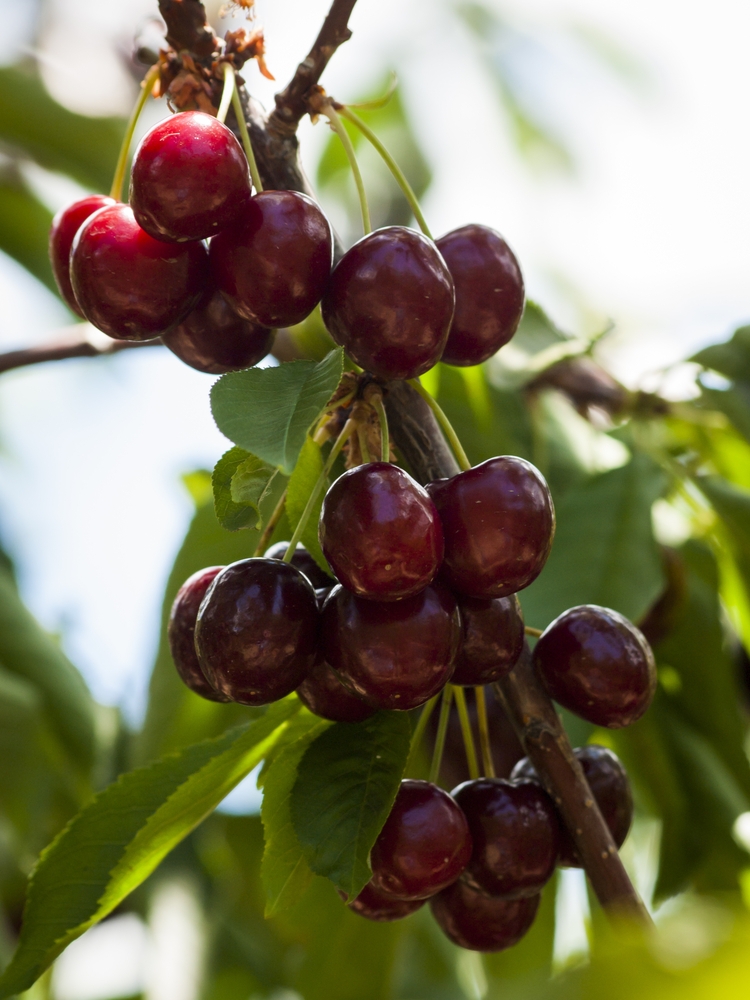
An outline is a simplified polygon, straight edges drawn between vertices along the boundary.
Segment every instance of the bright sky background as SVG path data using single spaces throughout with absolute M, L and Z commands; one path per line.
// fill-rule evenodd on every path
M 750 320 L 750 77 L 747 72 L 750 7 L 744 0 L 717 0 L 712 4 L 601 0 L 488 0 L 515 28 L 512 71 L 573 149 L 578 167 L 572 175 L 531 173 L 514 152 L 493 92 L 466 31 L 443 0 L 359 0 L 351 22 L 355 37 L 340 50 L 323 82 L 340 101 L 367 91 L 389 66 L 397 66 L 405 100 L 436 177 L 423 206 L 436 235 L 473 220 L 497 227 L 513 244 L 526 275 L 528 290 L 559 322 L 575 330 L 599 330 L 612 318 L 617 328 L 603 348 L 609 362 L 631 384 Z M 192 509 L 179 481 L 180 472 L 212 464 L 227 445 L 212 425 L 207 401 L 212 378 L 191 371 L 162 349 L 44 366 L 0 378 L 0 536 L 17 561 L 24 596 L 45 626 L 62 633 L 66 649 L 101 701 L 123 704 L 133 721 L 141 716 L 164 582 Z M 135 92 L 118 55 L 156 7 L 155 0 L 49 0 L 37 49 L 48 84 L 59 100 L 82 112 L 128 112 Z M 0 350 L 45 339 L 66 317 L 54 298 L 10 261 L 0 258 Z M 260 20 L 266 27 L 269 66 L 283 84 L 308 49 L 327 8 L 326 0 L 259 0 Z M 580 24 L 608 35 L 642 67 L 642 81 L 631 87 L 604 70 L 574 38 Z M 33 45 L 33 4 L 0 0 L 0 61 L 9 62 Z M 324 125 L 303 127 L 304 156 L 311 174 L 325 136 Z M 36 180 L 54 208 L 70 198 L 70 188 L 43 177 Z M 268 107 L 275 89 L 251 70 L 250 85 Z

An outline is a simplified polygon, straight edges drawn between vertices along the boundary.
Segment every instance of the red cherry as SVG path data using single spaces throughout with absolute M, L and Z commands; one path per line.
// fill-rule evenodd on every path
M 291 564 L 300 570 L 310 581 L 316 590 L 325 588 L 327 590 L 335 585 L 336 580 L 321 569 L 304 546 L 298 544 L 291 560 Z M 270 558 L 282 560 L 289 546 L 289 541 L 278 541 L 265 552 L 265 558 Z
M 200 667 L 195 649 L 194 638 L 197 614 L 201 603 L 211 584 L 223 567 L 217 566 L 201 570 L 189 577 L 179 590 L 172 605 L 168 626 L 168 638 L 173 660 L 179 676 L 187 686 L 197 694 L 211 701 L 226 702 L 230 699 L 213 688 L 209 683 Z
M 435 506 L 425 490 L 397 465 L 375 461 L 346 471 L 330 488 L 323 503 L 319 526 L 319 537 L 324 554 L 341 583 L 358 596 L 383 601 L 397 600 L 418 593 L 435 578 L 443 557 L 442 527 Z
M 267 190 L 253 197 L 238 214 L 234 225 L 213 239 L 210 248 L 211 265 L 217 284 L 237 313 L 268 327 L 282 327 L 294 325 L 305 319 L 321 299 L 331 271 L 333 242 L 330 224 L 317 204 L 300 192 Z
M 250 558 L 229 565 L 216 577 L 200 607 L 197 619 L 195 642 L 199 661 L 204 674 L 213 686 L 232 700 L 247 705 L 263 705 L 288 695 L 299 686 L 314 662 L 316 653 L 318 614 L 315 592 L 306 577 L 294 567 L 277 560 Z
M 540 902 L 540 895 L 510 900 L 484 896 L 460 880 L 431 899 L 430 906 L 434 917 L 441 929 L 452 942 L 462 948 L 482 952 L 497 952 L 511 947 L 518 943 L 532 925 Z
M 464 686 L 474 686 L 490 684 L 506 674 L 512 669 L 522 652 L 524 641 L 524 623 L 518 598 L 514 595 L 492 599 L 479 599 L 462 596 L 457 598 L 463 626 L 463 640 L 452 679 L 452 683 Z
M 99 194 L 85 197 L 74 202 L 58 212 L 52 222 L 49 238 L 49 255 L 55 279 L 61 294 L 67 305 L 79 316 L 83 315 L 74 294 L 70 278 L 70 252 L 76 234 L 81 225 L 95 212 L 108 205 L 116 204 L 115 199 Z
M 535 467 L 521 458 L 505 456 L 490 459 L 446 481 L 442 480 L 426 487 L 438 509 L 444 530 L 445 558 L 442 576 L 452 589 L 475 598 L 503 597 L 527 587 L 541 572 L 551 548 L 555 524 L 553 503 L 546 481 Z
M 79 229 L 72 246 L 70 272 L 73 289 L 83 315 L 96 327 L 115 339 L 139 341 L 153 339 L 184 319 L 204 293 L 208 276 L 207 253 L 202 242 L 178 246 L 155 240 L 139 227 L 129 206 L 117 203 L 96 211 Z
M 179 242 L 203 239 L 215 235 L 234 221 L 238 210 L 250 196 L 251 190 L 246 156 L 233 133 L 213 116 L 199 111 L 185 111 L 171 116 L 155 125 L 142 139 L 134 155 L 130 189 L 130 201 L 137 223 L 151 236 L 162 241 Z
M 401 899 L 423 899 L 435 894 L 456 880 L 464 869 L 471 855 L 472 845 L 466 818 L 451 796 L 430 782 L 407 780 L 402 781 L 390 814 L 371 851 L 372 885 L 383 893 Z
M 442 361 L 451 365 L 466 366 L 479 364 L 493 355 L 512 338 L 520 322 L 524 305 L 524 287 L 523 278 L 516 258 L 500 234 L 485 226 L 472 224 L 450 232 L 437 241 L 437 246 L 445 261 L 454 281 L 456 301 L 455 311 Z
M 377 710 L 346 688 L 332 667 L 321 656 L 297 690 L 297 695 L 306 707 L 314 714 L 334 722 L 357 723 L 371 717 Z
M 455 600 L 446 588 L 435 583 L 413 597 L 394 602 L 383 603 L 359 598 L 339 585 L 332 590 L 325 602 L 322 614 L 321 641 L 323 655 L 350 689 L 378 708 L 407 711 L 420 705 L 439 692 L 451 676 L 461 633 L 460 619 Z
M 442 354 L 448 334 L 454 305 L 453 283 L 449 272 L 434 243 L 411 229 L 393 226 L 371 233 L 356 243 L 336 264 L 322 302 L 323 319 L 335 342 L 344 348 L 352 359 L 363 368 L 384 379 L 409 379 L 422 374 L 434 366 Z
M 396 899 L 381 892 L 371 881 L 364 888 L 356 898 L 348 906 L 350 910 L 367 919 L 380 922 L 402 919 L 414 912 L 424 905 L 425 899 L 413 900 L 406 900 Z
M 594 605 L 584 605 L 567 610 L 548 626 L 536 644 L 533 655 L 535 664 L 552 697 L 564 707 L 596 725 L 611 728 L 619 728 L 632 724 L 644 714 L 653 699 L 657 682 L 653 653 L 644 636 L 632 623 L 615 611 Z

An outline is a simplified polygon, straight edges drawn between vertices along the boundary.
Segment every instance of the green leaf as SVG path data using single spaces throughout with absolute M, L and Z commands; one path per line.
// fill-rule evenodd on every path
M 236 447 L 223 454 L 215 466 L 212 479 L 215 513 L 223 528 L 232 531 L 248 528 L 260 528 L 262 524 L 260 505 L 267 495 L 277 470 L 243 449 Z
M 296 361 L 261 369 L 255 368 L 222 376 L 211 390 L 212 411 L 219 430 L 237 445 L 289 474 L 293 469 L 309 428 L 320 415 L 339 383 L 343 369 L 343 350 L 335 349 L 322 362 Z
M 52 213 L 37 199 L 18 172 L 10 168 L 0 171 L 0 249 L 18 262 L 56 294 L 57 290 L 49 259 L 48 244 Z
M 356 897 L 370 877 L 369 853 L 390 811 L 404 771 L 411 737 L 411 722 L 407 713 L 381 711 L 362 723 L 354 724 L 338 723 L 328 729 L 311 745 L 302 758 L 291 798 L 291 812 L 294 829 L 307 861 L 314 872 L 329 878 L 336 887 L 352 898 Z
M 293 530 L 297 527 L 311 493 L 323 470 L 324 463 L 320 446 L 308 435 L 302 448 L 294 470 L 289 480 L 287 488 L 286 510 L 289 523 Z M 318 538 L 318 526 L 325 493 L 325 488 L 320 493 L 308 519 L 300 539 L 301 542 L 325 572 L 331 572 L 323 553 Z
M 217 806 L 230 790 L 259 762 L 268 746 L 280 735 L 283 724 L 300 708 L 298 699 L 291 697 L 270 707 L 262 718 L 121 777 L 92 800 L 43 853 L 31 877 L 17 951 L 0 980 L 0 999 L 27 990 L 68 944 L 110 912 L 152 872 L 166 855 Z
M 733 381 L 742 381 L 750 383 L 750 325 L 738 328 L 728 342 L 712 345 L 703 349 L 688 360 L 717 371 Z

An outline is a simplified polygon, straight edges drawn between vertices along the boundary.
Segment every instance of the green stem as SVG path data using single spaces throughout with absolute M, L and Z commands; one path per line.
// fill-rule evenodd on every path
M 421 384 L 418 378 L 408 380 L 408 384 L 424 398 L 443 430 L 450 443 L 462 471 L 466 471 L 471 468 L 471 464 L 455 431 L 446 415 L 435 399 Z
M 221 99 L 216 118 L 224 124 L 230 106 L 235 88 L 235 75 L 233 67 L 230 63 L 224 63 L 224 85 Z
M 380 423 L 381 437 L 381 461 L 386 462 L 390 462 L 390 450 L 389 429 L 386 411 L 381 398 L 376 397 L 372 404 L 377 414 Z
M 423 736 L 430 718 L 437 703 L 440 696 L 436 695 L 424 705 L 411 740 L 410 750 L 405 769 L 406 774 L 410 773 Z
M 252 557 L 259 557 L 263 555 L 268 547 L 271 537 L 280 519 L 284 509 L 286 501 L 287 493 L 285 488 L 260 538 Z
M 491 778 L 495 778 L 495 773 L 490 740 L 486 704 L 484 688 L 478 685 L 475 690 L 479 736 L 480 745 L 483 763 L 484 776 Z
M 232 93 L 232 103 L 237 121 L 243 146 L 248 162 L 251 177 L 256 193 L 262 193 L 263 187 L 245 119 L 239 90 L 234 85 Z
M 525 626 L 524 628 L 525 634 L 534 637 L 540 637 L 544 631 L 530 626 Z
M 384 160 L 402 191 L 413 212 L 415 218 L 424 235 L 430 239 L 433 238 L 423 214 L 416 195 L 403 172 L 393 157 L 383 143 L 364 121 L 349 108 L 343 107 L 340 111 L 340 115 L 353 123 L 371 143 Z
M 372 230 L 369 208 L 363 181 L 356 155 L 349 135 L 338 114 L 329 101 L 323 108 L 323 112 L 328 118 L 332 127 L 339 137 L 341 141 L 350 164 L 358 194 L 362 218 L 363 228 L 365 235 L 369 234 Z
M 139 117 L 156 81 L 159 77 L 160 68 L 158 63 L 149 70 L 141 84 L 141 90 L 127 125 L 117 162 L 110 192 L 110 196 L 117 201 L 121 200 L 122 191 L 126 170 L 129 151 L 133 136 Z
M 357 430 L 359 445 L 363 463 L 371 463 L 371 458 L 367 441 L 365 429 L 361 424 L 359 424 Z
M 470 778 L 475 781 L 480 776 L 473 736 L 467 708 L 465 694 L 462 687 L 453 684 L 453 695 L 456 701 L 462 733 Z
M 448 725 L 451 701 L 452 697 L 452 686 L 447 684 L 443 690 L 439 720 L 433 756 L 429 776 L 429 781 L 433 783 L 437 783 L 439 776 Z

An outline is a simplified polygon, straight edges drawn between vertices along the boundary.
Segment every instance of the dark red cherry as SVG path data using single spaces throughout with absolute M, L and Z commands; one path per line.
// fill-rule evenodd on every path
M 349 470 L 334 482 L 326 494 L 319 523 L 319 537 L 324 554 L 341 583 L 358 596 L 383 601 L 397 600 L 418 593 L 435 578 L 443 558 L 442 527 L 434 504 L 424 489 L 399 467 L 385 462 L 372 462 Z
M 168 626 L 168 638 L 173 660 L 179 676 L 190 689 L 206 699 L 219 702 L 226 702 L 230 699 L 213 688 L 209 683 L 201 669 L 195 649 L 194 639 L 197 614 L 201 603 L 211 584 L 223 567 L 217 566 L 201 570 L 189 577 L 179 590 L 172 605 Z
M 328 663 L 321 656 L 297 690 L 297 695 L 306 707 L 314 714 L 331 721 L 353 723 L 364 721 L 375 713 L 375 709 L 345 687 L 340 678 Z
M 74 294 L 70 278 L 70 252 L 76 233 L 85 220 L 101 208 L 116 204 L 115 199 L 102 195 L 91 195 L 74 202 L 57 213 L 52 222 L 49 238 L 49 254 L 54 276 L 61 294 L 67 305 L 79 316 L 83 315 Z
M 560 833 L 558 817 L 552 800 L 536 781 L 509 782 L 503 779 L 481 778 L 459 786 L 451 792 L 466 816 L 474 845 L 471 858 L 462 877 L 473 888 L 488 895 L 515 898 L 537 894 L 554 872 L 559 851 Z
M 329 589 L 335 585 L 336 580 L 323 571 L 303 545 L 298 544 L 291 560 L 291 564 L 298 568 L 310 581 L 315 589 Z M 289 541 L 278 541 L 265 552 L 265 558 L 270 558 L 282 560 L 289 546 Z
M 520 322 L 524 305 L 524 282 L 517 260 L 508 245 L 499 233 L 485 226 L 472 224 L 450 232 L 437 241 L 437 246 L 445 261 L 454 281 L 456 302 L 454 314 L 442 361 L 452 365 L 467 366 L 479 364 L 494 354 L 512 338 Z
M 489 733 L 495 773 L 499 778 L 509 778 L 516 763 L 524 757 L 525 752 L 506 713 L 494 694 L 492 686 L 488 686 L 485 691 Z M 452 788 L 470 778 L 462 732 L 455 701 L 451 705 L 449 721 L 440 773 L 444 784 Z M 468 712 L 473 732 L 477 733 L 477 714 L 474 692 L 467 691 L 466 696 Z M 428 726 L 433 742 L 437 731 L 439 713 L 434 711 L 430 717 Z
M 397 899 L 382 892 L 370 881 L 352 902 L 347 904 L 349 908 L 358 915 L 370 920 L 380 922 L 388 922 L 405 918 L 423 906 L 426 900 L 407 900 Z M 345 899 L 344 893 L 339 893 Z
M 632 724 L 645 713 L 655 693 L 657 681 L 653 653 L 644 636 L 630 621 L 615 611 L 594 605 L 584 605 L 569 609 L 548 625 L 534 648 L 534 662 L 552 697 L 564 707 L 596 725 L 612 728 L 619 728 Z
M 177 242 L 199 240 L 215 235 L 235 220 L 237 211 L 250 198 L 251 190 L 247 160 L 241 146 L 230 129 L 211 115 L 197 111 L 186 111 L 170 116 L 153 127 L 142 139 L 134 155 L 130 188 L 130 201 L 137 223 L 151 236 L 162 241 Z
M 497 952 L 511 947 L 518 943 L 532 925 L 540 902 L 540 895 L 511 900 L 484 896 L 460 880 L 430 900 L 430 906 L 434 917 L 441 929 L 452 942 L 462 948 L 482 952 Z
M 209 292 L 204 298 L 180 324 L 162 337 L 163 343 L 182 361 L 198 371 L 216 375 L 252 367 L 270 352 L 276 332 L 237 315 L 219 292 Z
M 461 596 L 457 598 L 463 626 L 463 639 L 451 683 L 467 686 L 485 685 L 494 682 L 511 670 L 520 656 L 524 642 L 524 623 L 518 598 L 514 595 L 492 599 L 480 599 Z
M 356 243 L 336 264 L 322 302 L 322 313 L 325 324 L 334 339 L 359 366 L 383 379 L 406 379 L 416 377 L 433 367 L 440 358 L 446 343 L 454 306 L 453 284 L 448 270 L 434 243 L 411 229 L 393 226 L 372 232 Z
M 85 222 L 76 235 L 71 252 L 70 274 L 74 293 L 84 316 L 96 327 L 115 339 L 139 341 L 153 339 L 184 319 L 204 294 L 208 276 L 208 259 L 205 246 L 198 242 L 178 246 L 153 239 L 136 222 L 129 206 L 116 203 L 98 211 Z
M 444 587 L 435 583 L 412 597 L 395 602 L 377 602 L 359 598 L 339 585 L 332 590 L 323 607 L 321 627 L 322 654 L 350 688 L 376 708 L 409 710 L 422 704 L 443 688 L 451 676 L 461 633 L 460 619 L 454 596 Z
M 629 780 L 625 769 L 617 756 L 607 748 L 593 744 L 578 748 L 574 752 L 580 763 L 597 804 L 618 848 L 624 843 L 632 823 L 634 807 Z M 570 835 L 561 822 L 561 837 L 558 864 L 565 867 L 582 867 L 582 863 Z M 538 781 L 537 773 L 528 758 L 523 758 L 513 770 L 512 779 L 529 779 Z
M 431 782 L 406 779 L 402 781 L 390 814 L 371 851 L 372 885 L 382 892 L 401 899 L 424 899 L 438 892 L 456 880 L 464 869 L 471 855 L 472 845 L 466 818 L 452 797 Z
M 294 567 L 277 560 L 250 558 L 229 565 L 216 577 L 199 609 L 196 627 L 196 649 L 202 670 L 211 684 L 232 700 L 247 705 L 263 705 L 279 699 L 295 690 L 304 679 L 315 660 L 318 622 L 318 608 L 314 590 L 305 576 Z
M 550 551 L 555 527 L 554 510 L 550 491 L 541 473 L 527 461 L 513 456 L 504 456 L 490 459 L 448 480 L 427 488 L 438 509 L 444 530 L 445 554 L 442 576 L 452 589 L 471 597 L 484 598 L 503 597 L 527 587 L 541 572 Z
M 238 214 L 234 225 L 213 239 L 210 248 L 211 267 L 218 286 L 238 313 L 268 327 L 282 327 L 294 325 L 305 319 L 321 299 L 331 272 L 333 242 L 330 224 L 317 204 L 300 192 L 268 190 L 254 196 Z

